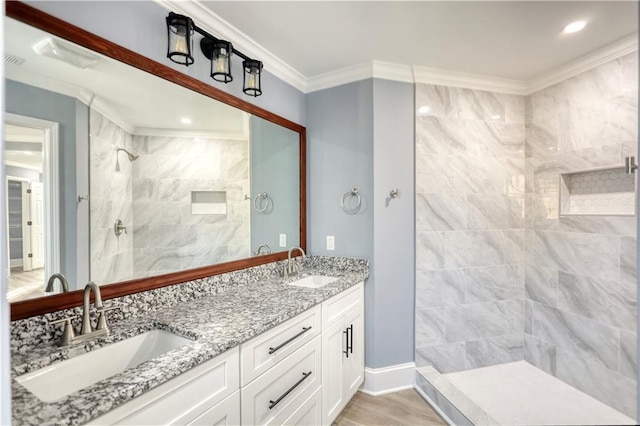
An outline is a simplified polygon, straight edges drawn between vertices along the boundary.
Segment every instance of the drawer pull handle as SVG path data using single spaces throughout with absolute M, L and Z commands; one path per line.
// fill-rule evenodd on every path
M 302 373 L 303 377 L 282 395 L 277 399 L 275 401 L 271 400 L 269 402 L 269 409 L 270 409 L 274 408 L 277 404 L 287 396 L 298 386 L 312 374 L 312 370 L 307 373 Z
M 303 327 L 301 332 L 300 332 L 294 336 L 274 348 L 270 347 L 268 352 L 270 355 L 277 351 L 297 338 L 308 331 L 313 327 L 309 326 L 307 327 Z

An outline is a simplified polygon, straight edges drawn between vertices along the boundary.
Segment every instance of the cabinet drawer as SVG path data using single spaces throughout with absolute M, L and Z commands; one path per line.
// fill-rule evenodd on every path
M 218 404 L 211 408 L 194 420 L 188 423 L 189 426 L 207 426 L 240 425 L 240 391 L 238 390 Z
M 328 326 L 340 319 L 350 310 L 362 303 L 364 299 L 363 288 L 363 284 L 361 281 L 360 283 L 341 293 L 329 299 L 322 303 L 322 324 L 323 328 Z
M 322 394 L 321 389 L 318 389 L 300 405 L 293 403 L 291 404 L 297 407 L 291 415 L 283 421 L 276 420 L 274 424 L 309 426 L 312 425 L 322 425 Z
M 319 305 L 312 309 L 291 319 L 269 331 L 241 345 L 241 384 L 243 387 L 318 335 L 321 330 L 321 309 Z
M 213 359 L 186 372 L 151 390 L 115 409 L 90 423 L 95 424 L 142 425 L 158 425 L 165 424 L 178 425 L 187 424 L 210 408 L 230 395 L 239 388 L 239 348 L 234 348 Z
M 303 402 L 319 388 L 321 381 L 321 341 L 320 336 L 316 336 L 312 341 L 308 343 L 242 389 L 241 393 L 242 413 L 242 424 L 249 425 L 259 425 L 276 423 L 279 418 L 287 419 L 297 407 L 293 402 L 298 401 Z

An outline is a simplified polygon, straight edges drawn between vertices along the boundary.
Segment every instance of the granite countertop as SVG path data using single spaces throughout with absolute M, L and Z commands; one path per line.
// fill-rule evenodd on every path
M 368 273 L 308 268 L 297 277 L 275 278 L 249 284 L 239 284 L 215 295 L 175 305 L 163 310 L 154 312 L 143 319 L 127 319 L 111 325 L 111 336 L 97 339 L 89 344 L 70 349 L 47 345 L 25 354 L 12 354 L 12 408 L 14 425 L 76 425 L 83 424 L 97 417 L 184 372 L 238 345 L 303 312 L 367 278 Z M 58 401 L 47 403 L 38 399 L 15 380 L 17 376 L 153 329 L 163 329 L 193 340 L 193 343 L 178 348 L 72 394 Z M 287 284 L 312 273 L 339 277 L 337 281 L 315 290 Z

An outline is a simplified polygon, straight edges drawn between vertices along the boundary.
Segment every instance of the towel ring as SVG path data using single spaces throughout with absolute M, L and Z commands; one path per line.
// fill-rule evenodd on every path
M 357 213 L 361 205 L 361 197 L 357 188 L 354 187 L 350 190 L 344 193 L 341 198 L 341 206 L 344 211 L 348 214 L 353 214 Z M 355 206 L 349 208 L 345 205 L 346 201 L 354 196 L 357 200 Z
M 254 207 L 257 212 L 261 213 L 265 213 L 269 207 L 271 200 L 266 192 L 262 193 L 260 193 L 254 197 Z

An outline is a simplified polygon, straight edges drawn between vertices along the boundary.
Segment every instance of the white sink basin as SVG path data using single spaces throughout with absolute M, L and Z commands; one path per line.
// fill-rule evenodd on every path
M 316 275 L 312 275 L 306 277 L 290 283 L 290 285 L 293 285 L 301 287 L 312 288 L 319 288 L 331 283 L 335 282 L 338 278 L 327 276 Z
M 67 360 L 18 377 L 16 380 L 41 400 L 47 402 L 51 402 L 61 399 L 70 394 L 156 357 L 193 341 L 162 330 L 153 330 Z

